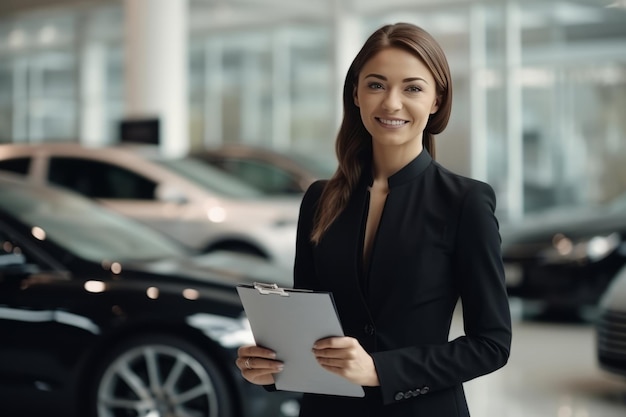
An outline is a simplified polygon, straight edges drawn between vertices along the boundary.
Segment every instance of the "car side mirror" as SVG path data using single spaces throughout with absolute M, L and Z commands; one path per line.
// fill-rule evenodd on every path
M 156 188 L 155 193 L 156 198 L 161 201 L 179 204 L 186 204 L 188 201 L 188 199 L 183 191 L 176 187 L 168 184 L 161 184 Z

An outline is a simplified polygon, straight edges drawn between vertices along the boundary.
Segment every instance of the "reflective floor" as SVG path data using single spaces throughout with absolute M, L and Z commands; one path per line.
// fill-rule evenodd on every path
M 592 325 L 583 323 L 548 320 L 515 318 L 512 349 L 509 363 L 499 371 L 466 383 L 465 387 L 472 417 L 626 417 L 626 381 L 605 373 L 598 368 L 595 356 L 595 335 Z M 455 330 L 460 332 L 460 320 L 455 320 Z

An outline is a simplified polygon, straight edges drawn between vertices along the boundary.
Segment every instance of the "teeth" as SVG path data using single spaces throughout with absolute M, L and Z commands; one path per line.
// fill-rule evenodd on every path
M 381 123 L 389 125 L 396 126 L 402 125 L 406 123 L 406 121 L 400 120 L 393 120 L 379 119 Z

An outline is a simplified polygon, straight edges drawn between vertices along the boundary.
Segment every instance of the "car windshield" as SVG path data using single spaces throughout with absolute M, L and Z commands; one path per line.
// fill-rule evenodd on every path
M 261 191 L 222 171 L 209 166 L 202 162 L 193 158 L 187 157 L 178 159 L 168 159 L 154 160 L 158 163 L 172 170 L 203 187 L 214 191 L 224 196 L 242 199 L 252 199 L 257 198 L 263 195 Z
M 297 163 L 316 175 L 317 178 L 324 179 L 331 178 L 337 169 L 337 162 L 332 158 L 323 158 L 310 155 L 306 155 L 299 153 L 290 152 L 285 154 L 290 158 Z
M 98 262 L 106 259 L 119 261 L 160 259 L 186 255 L 185 249 L 149 228 L 141 224 L 103 209 L 88 200 L 62 190 L 42 187 L 32 187 L 16 183 L 4 183 L 0 185 L 1 191 L 0 208 L 27 225 L 31 226 L 35 236 L 41 239 L 48 239 L 82 258 Z

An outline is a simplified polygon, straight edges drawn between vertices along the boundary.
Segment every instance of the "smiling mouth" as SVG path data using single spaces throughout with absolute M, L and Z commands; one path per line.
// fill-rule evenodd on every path
M 397 127 L 402 126 L 408 123 L 408 121 L 402 120 L 393 120 L 380 118 L 376 118 L 377 121 L 383 125 L 393 127 Z

